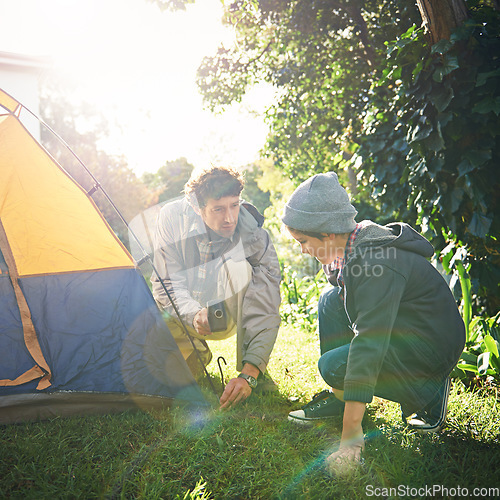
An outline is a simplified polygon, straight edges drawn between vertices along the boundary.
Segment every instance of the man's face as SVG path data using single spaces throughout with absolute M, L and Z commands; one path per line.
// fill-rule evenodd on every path
M 234 234 L 238 220 L 240 208 L 240 200 L 239 196 L 226 196 L 217 200 L 212 198 L 209 198 L 206 205 L 203 209 L 200 209 L 200 214 L 204 222 L 209 228 L 222 237 L 229 238 Z
M 300 244 L 302 253 L 308 254 L 317 259 L 321 264 L 326 265 L 330 264 L 337 258 L 343 256 L 344 242 L 341 242 L 341 246 L 337 247 L 336 243 L 337 243 L 335 235 L 325 235 L 324 239 L 315 238 L 296 231 L 289 230 L 292 237 Z

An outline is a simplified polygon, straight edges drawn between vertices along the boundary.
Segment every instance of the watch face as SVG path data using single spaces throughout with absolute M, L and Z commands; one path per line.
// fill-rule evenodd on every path
M 246 380 L 251 388 L 253 389 L 257 387 L 257 380 L 253 377 L 252 376 L 241 373 L 237 376 L 240 378 L 242 378 Z
M 248 380 L 249 384 L 252 389 L 257 387 L 257 380 L 253 377 L 249 376 L 247 380 Z

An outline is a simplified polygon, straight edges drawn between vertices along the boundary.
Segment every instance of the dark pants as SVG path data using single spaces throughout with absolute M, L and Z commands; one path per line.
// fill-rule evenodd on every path
M 318 322 L 321 356 L 318 363 L 320 373 L 325 382 L 334 389 L 343 390 L 350 347 L 350 343 L 353 337 L 353 331 L 342 300 L 339 286 L 325 289 L 320 297 L 318 305 Z M 396 360 L 387 355 L 383 362 L 374 390 L 375 396 L 400 403 L 404 414 L 408 415 L 422 408 L 435 395 L 443 381 L 417 379 L 412 377 L 411 373 L 402 373 L 402 367 Z

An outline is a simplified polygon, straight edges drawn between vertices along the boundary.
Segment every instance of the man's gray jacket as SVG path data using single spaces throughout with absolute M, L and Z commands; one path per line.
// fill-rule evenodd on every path
M 228 239 L 225 245 L 215 257 L 213 263 L 220 262 L 220 254 L 224 254 L 224 259 L 246 259 L 252 270 L 251 280 L 243 298 L 241 322 L 237 325 L 237 369 L 241 370 L 243 364 L 247 362 L 257 366 L 261 372 L 265 370 L 276 339 L 280 323 L 279 307 L 280 303 L 280 294 L 279 285 L 281 277 L 279 262 L 274 247 L 266 230 L 261 227 L 264 219 L 252 205 L 243 203 L 240 210 L 236 232 L 232 239 Z M 192 327 L 194 316 L 207 304 L 201 304 L 192 297 L 192 292 L 201 286 L 199 268 L 201 261 L 197 238 L 206 233 L 207 229 L 200 216 L 196 214 L 185 198 L 167 204 L 159 211 L 155 240 L 154 264 L 159 276 L 154 273 L 151 279 L 153 294 L 160 308 L 175 317 L 175 312 L 159 278 L 163 281 L 164 285 L 175 302 L 182 318 L 188 326 Z

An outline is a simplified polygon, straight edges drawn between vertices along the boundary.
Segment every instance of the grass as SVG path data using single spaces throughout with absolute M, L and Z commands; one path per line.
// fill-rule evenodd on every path
M 323 459 L 338 446 L 342 420 L 304 429 L 286 421 L 288 411 L 297 408 L 325 386 L 317 372 L 316 366 L 319 348 L 313 335 L 288 327 L 282 329 L 270 366 L 270 372 L 281 388 L 278 394 L 262 397 L 252 395 L 248 402 L 229 412 L 212 411 L 200 422 L 196 415 L 180 409 L 61 419 L 0 427 L 0 498 L 47 499 L 99 498 L 236 499 L 322 499 L 407 496 L 412 498 L 458 496 L 452 488 L 466 488 L 472 497 L 474 488 L 484 488 L 482 497 L 498 496 L 499 492 L 487 488 L 500 488 L 498 473 L 500 462 L 500 406 L 494 395 L 467 391 L 459 384 L 454 385 L 450 399 L 448 425 L 441 434 L 422 436 L 406 429 L 400 421 L 398 404 L 376 399 L 369 406 L 363 423 L 367 440 L 364 466 L 335 478 L 326 475 L 322 466 Z M 215 344 L 214 356 L 223 355 L 229 364 L 224 368 L 226 379 L 234 375 L 234 339 Z M 213 361 L 210 367 L 216 387 L 220 386 L 217 364 Z M 431 495 L 424 495 L 426 488 L 442 488 Z

